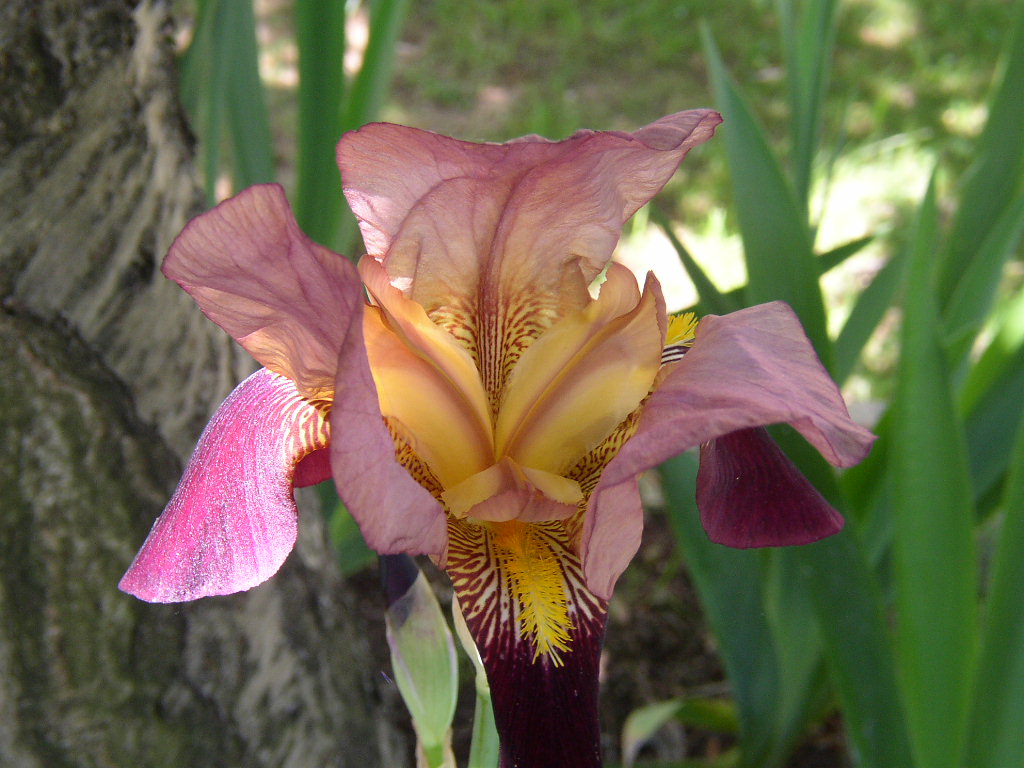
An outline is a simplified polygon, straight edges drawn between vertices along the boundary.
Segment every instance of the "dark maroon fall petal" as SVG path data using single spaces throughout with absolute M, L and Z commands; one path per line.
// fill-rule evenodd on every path
M 697 502 L 704 528 L 713 542 L 737 548 L 801 545 L 813 542 L 837 533 L 844 525 L 843 519 L 801 473 L 763 428 L 750 428 L 732 432 L 702 445 L 697 483 Z
M 478 649 L 488 679 L 501 754 L 501 768 L 601 768 L 601 739 L 598 711 L 599 663 L 606 625 L 607 601 L 595 596 L 584 581 L 582 566 L 561 523 L 523 524 L 513 522 L 486 526 L 453 523 L 446 566 L 468 630 Z M 563 620 L 557 619 L 559 605 L 564 608 Z M 538 622 L 547 628 L 538 631 Z M 512 530 L 500 526 L 519 526 Z
M 532 645 L 521 638 L 515 622 L 505 622 L 500 625 L 498 637 L 491 637 L 490 642 L 480 643 L 478 622 L 467 616 L 467 624 L 478 645 L 490 685 L 495 721 L 501 747 L 500 768 L 601 768 L 599 716 L 598 712 L 599 662 L 607 620 L 601 600 L 601 610 L 579 621 L 571 636 L 571 651 L 562 655 L 562 665 L 555 665 L 548 655 L 535 659 Z

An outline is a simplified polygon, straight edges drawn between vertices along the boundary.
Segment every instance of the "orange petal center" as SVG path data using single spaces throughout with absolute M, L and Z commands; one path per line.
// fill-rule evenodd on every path
M 612 263 L 597 299 L 554 322 L 520 355 L 497 398 L 489 398 L 472 354 L 447 330 L 432 322 L 422 307 L 389 283 L 385 270 L 376 261 L 364 257 L 359 269 L 375 306 L 366 308 L 364 330 L 368 354 L 383 416 L 400 422 L 413 450 L 424 460 L 443 487 L 441 498 L 451 515 L 493 522 L 562 520 L 572 515 L 585 496 L 578 482 L 567 477 L 570 470 L 623 422 L 649 392 L 660 366 L 664 335 L 660 293 L 652 278 L 642 296 L 630 271 Z M 487 403 L 497 402 L 496 412 Z

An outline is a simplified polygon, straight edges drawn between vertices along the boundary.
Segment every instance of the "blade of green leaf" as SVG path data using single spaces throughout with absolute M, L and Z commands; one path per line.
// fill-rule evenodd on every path
M 634 765 L 637 755 L 644 744 L 659 730 L 668 723 L 674 720 L 676 714 L 683 705 L 684 699 L 676 698 L 643 706 L 631 712 L 627 717 L 622 729 L 621 742 L 621 755 L 624 768 L 630 768 Z
M 1019 392 L 1024 391 L 1024 291 L 1008 297 L 999 303 L 990 323 L 992 335 L 991 341 L 969 371 L 960 395 L 960 411 L 963 415 L 971 462 L 972 479 L 982 506 L 981 513 L 987 512 L 988 502 L 998 499 L 997 488 L 1005 472 L 1015 433 L 1024 416 L 1019 406 Z
M 805 567 L 794 548 L 778 548 L 764 552 L 764 610 L 774 639 L 780 679 L 775 727 L 778 741 L 786 753 L 792 750 L 815 716 L 819 715 L 828 702 L 827 677 L 824 673 L 823 646 L 817 617 L 806 580 Z
M 343 577 L 359 572 L 376 561 L 377 554 L 368 548 L 357 524 L 337 495 L 332 483 L 324 482 L 316 487 L 322 508 L 327 520 L 329 537 L 338 557 L 339 567 Z
M 345 113 L 344 130 L 354 129 L 375 118 L 379 113 L 389 87 L 393 68 L 395 47 L 409 7 L 409 0 L 375 0 L 370 7 L 370 33 L 361 69 L 354 80 Z
M 993 338 L 971 370 L 961 392 L 961 412 L 970 413 L 977 405 L 979 401 L 995 384 L 998 379 L 1004 376 L 1024 343 L 1024 290 L 1009 297 L 998 306 L 993 319 Z
M 646 705 L 633 710 L 627 717 L 622 729 L 621 742 L 621 755 L 624 768 L 629 768 L 634 765 L 640 749 L 663 727 L 670 722 L 675 721 L 703 729 L 729 734 L 738 732 L 739 724 L 733 702 L 721 699 L 691 698 L 681 697 Z
M 710 698 L 686 698 L 675 714 L 676 719 L 685 725 L 726 734 L 734 734 L 739 732 L 739 722 L 734 702 L 728 699 Z
M 1024 346 L 1020 346 L 1012 357 L 1006 360 L 998 375 L 984 393 L 980 395 L 964 421 L 970 460 L 972 484 L 979 497 L 983 497 L 993 491 L 1004 476 L 1018 427 L 1024 420 L 1024 410 L 1021 406 L 1021 395 L 1024 391 Z
M 222 15 L 218 13 L 220 0 L 205 0 L 199 3 L 193 39 L 182 58 L 181 67 L 181 99 L 199 139 L 199 151 L 207 206 L 211 207 L 217 202 L 215 189 L 220 167 L 220 149 L 224 115 L 226 69 L 222 61 L 227 51 L 217 42 L 222 34 L 218 28 L 223 25 Z
M 1020 593 L 1024 580 L 1024 501 L 1024 425 L 1019 430 L 1011 464 L 1012 468 L 1002 506 L 1005 514 L 994 565 L 975 690 L 971 733 L 964 763 L 975 768 L 998 768 L 1015 764 L 1021 758 L 1021 736 L 1024 732 L 1024 613 L 1020 606 Z
M 876 235 L 868 235 L 846 242 L 823 253 L 818 256 L 819 272 L 824 274 L 835 268 L 860 251 L 875 239 Z
M 344 58 L 346 47 L 346 4 L 332 0 L 297 0 L 295 6 L 296 33 L 299 61 L 297 152 L 295 211 L 300 226 L 313 240 L 338 249 L 342 244 L 334 242 L 344 205 L 335 157 L 335 147 L 342 133 L 342 114 L 345 92 Z
M 669 220 L 658 210 L 648 205 L 651 217 L 662 230 L 676 251 L 687 274 L 697 290 L 699 297 L 698 314 L 727 314 L 743 307 L 740 303 L 731 299 L 729 295 L 720 292 L 676 235 Z
M 228 126 L 232 140 L 233 174 L 236 190 L 274 180 L 273 145 L 264 90 L 259 72 L 259 52 L 256 37 L 255 18 L 251 2 L 221 2 L 220 6 L 225 18 L 224 46 L 229 50 L 227 88 Z
M 745 254 L 749 282 L 746 297 L 751 304 L 784 299 L 794 308 L 825 366 L 831 367 L 831 343 L 827 333 L 825 311 L 819 284 L 819 266 L 812 250 L 810 234 L 806 220 L 793 192 L 742 94 L 728 74 L 709 29 L 702 24 L 701 32 L 708 63 L 715 100 L 723 114 L 724 122 L 722 130 Z
M 220 143 L 226 128 L 231 152 L 233 181 L 236 189 L 273 180 L 274 174 L 271 136 L 262 83 L 259 76 L 255 21 L 251 3 L 222 0 L 207 0 L 200 6 L 195 38 L 184 59 L 182 73 L 184 99 L 197 126 L 203 147 L 205 184 L 209 204 L 216 202 L 215 187 L 220 170 Z
M 694 500 L 697 460 L 692 454 L 683 454 L 663 464 L 659 471 L 666 498 L 668 515 L 691 577 L 701 597 L 705 612 L 718 640 L 720 653 L 732 686 L 740 718 L 742 766 L 769 768 L 780 764 L 785 756 L 779 743 L 775 727 L 780 682 L 773 638 L 764 614 L 759 557 L 757 552 L 733 550 L 710 542 L 701 525 Z
M 370 4 L 370 28 L 368 41 L 361 67 L 350 87 L 343 116 L 342 127 L 344 131 L 353 130 L 377 118 L 390 85 L 395 47 L 409 7 L 409 0 L 376 0 Z M 358 249 L 357 240 L 357 228 L 355 218 L 347 210 L 342 216 L 335 241 L 344 250 Z
M 833 0 L 800 3 L 793 0 L 777 0 L 776 5 L 779 18 L 788 78 L 792 129 L 793 181 L 798 203 L 803 206 L 806 220 L 808 197 L 810 193 L 812 169 L 818 143 L 821 123 L 821 107 L 827 86 L 833 44 L 835 36 L 837 3 Z
M 959 280 L 944 311 L 944 325 L 947 336 L 954 337 L 968 331 L 968 341 L 972 341 L 975 334 L 991 310 L 1003 272 L 1004 264 L 1014 251 L 1024 229 L 1024 193 L 1020 193 L 1004 210 L 980 244 Z M 968 343 L 960 352 L 961 357 L 969 351 Z
M 896 509 L 894 529 L 894 581 L 897 611 L 897 650 L 912 746 L 917 764 L 931 768 L 957 768 L 964 745 L 976 636 L 976 564 L 974 550 L 972 497 L 963 432 L 952 398 L 947 364 L 940 342 L 933 269 L 938 217 L 934 178 L 923 201 L 915 234 L 906 296 L 892 434 L 891 469 Z
M 835 379 L 841 386 L 852 372 L 866 344 L 893 303 L 905 279 L 906 252 L 899 252 L 890 259 L 875 276 L 865 290 L 861 293 L 835 341 L 835 362 L 833 373 Z
M 453 593 L 451 603 L 453 623 L 461 647 L 472 663 L 475 671 L 474 688 L 476 692 L 473 727 L 467 768 L 497 768 L 500 756 L 500 746 L 494 718 L 491 695 L 485 669 L 478 649 L 470 634 L 457 598 Z
M 1024 182 L 1024 99 L 1020 98 L 1021 84 L 1024 80 L 1024 3 L 1018 3 L 1014 23 L 1007 37 L 993 94 L 989 101 L 989 118 L 976 146 L 974 163 L 964 179 L 959 206 L 942 256 L 939 289 L 940 305 L 945 306 L 972 259 L 977 246 L 995 227 L 1004 210 L 1016 196 Z
M 826 655 L 841 707 L 847 736 L 864 766 L 913 766 L 885 613 L 885 605 L 868 565 L 863 546 L 853 527 L 848 526 L 844 531 L 823 541 L 793 550 L 807 572 L 807 583 L 817 609 Z

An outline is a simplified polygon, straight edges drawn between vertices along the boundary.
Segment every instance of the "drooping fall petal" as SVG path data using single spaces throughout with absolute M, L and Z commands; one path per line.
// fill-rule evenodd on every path
M 697 500 L 704 529 L 713 542 L 737 548 L 802 545 L 833 535 L 843 528 L 844 521 L 774 442 L 763 427 L 735 431 L 702 445 L 697 482 Z
M 630 467 L 652 466 L 692 446 L 743 428 L 785 423 L 799 431 L 829 463 L 841 467 L 853 466 L 867 455 L 875 436 L 851 419 L 838 387 L 825 371 L 792 308 L 778 301 L 719 316 L 702 317 L 692 349 L 669 370 L 648 401 L 636 433 L 620 466 L 610 468 L 613 477 Z
M 772 302 L 722 316 L 707 316 L 701 320 L 693 346 L 681 361 L 665 368 L 664 377 L 646 403 L 636 435 L 607 469 L 610 482 L 646 469 L 688 449 L 735 430 L 778 423 L 789 423 L 833 465 L 847 467 L 863 460 L 875 438 L 870 432 L 851 420 L 841 395 L 817 357 L 794 312 L 783 302 Z
M 283 191 L 277 184 L 250 187 L 189 223 L 173 244 L 162 268 L 165 274 L 179 283 L 196 301 L 205 314 L 237 340 L 262 365 L 294 381 L 300 392 L 307 397 L 329 396 L 335 384 L 338 352 L 345 334 L 363 300 L 361 282 L 351 262 L 312 241 L 299 229 Z
M 644 523 L 643 506 L 636 477 L 630 477 L 616 484 L 610 484 L 600 481 L 591 496 L 581 539 L 581 557 L 584 567 L 587 585 L 599 598 L 610 599 L 616 582 L 640 547 Z
M 606 542 L 612 541 L 621 527 L 631 525 L 635 514 L 618 499 L 626 492 L 618 486 L 633 483 L 638 474 L 684 451 L 733 432 L 778 423 L 792 424 L 831 464 L 848 467 L 864 458 L 875 437 L 850 419 L 840 393 L 821 364 L 791 308 L 779 301 L 720 316 L 702 318 L 692 347 L 681 360 L 665 367 L 641 414 L 637 432 L 608 465 L 592 497 L 582 545 L 588 581 L 599 595 L 610 589 L 634 552 L 608 552 Z M 813 534 L 795 534 L 803 515 L 794 507 L 792 520 L 784 528 L 791 536 L 807 542 Z
M 447 567 L 468 628 L 478 648 L 487 674 L 501 746 L 502 767 L 565 766 L 592 768 L 600 766 L 600 730 L 597 710 L 600 654 L 606 621 L 607 602 L 596 597 L 585 584 L 580 563 L 561 523 L 526 523 L 514 521 L 481 525 L 466 521 L 453 521 Z
M 275 574 L 295 544 L 297 532 L 297 511 L 292 493 L 296 467 L 304 457 L 315 457 L 327 444 L 329 435 L 324 403 L 312 404 L 301 397 L 291 381 L 264 368 L 242 382 L 222 404 L 204 431 L 175 494 L 153 528 L 136 559 L 119 584 L 121 589 L 149 602 L 175 602 L 248 590 Z M 307 482 L 326 479 L 307 475 Z

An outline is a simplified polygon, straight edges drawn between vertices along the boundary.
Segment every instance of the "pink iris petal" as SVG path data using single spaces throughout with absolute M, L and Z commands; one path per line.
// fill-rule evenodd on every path
M 722 118 L 708 109 L 671 115 L 633 133 L 581 131 L 559 143 L 532 136 L 504 144 L 471 144 L 424 131 L 388 124 L 373 124 L 343 136 L 337 151 L 346 197 L 358 217 L 369 254 L 381 257 L 391 280 L 430 313 L 455 304 L 475 327 L 486 324 L 486 317 L 475 318 L 478 296 L 486 296 L 489 303 L 547 300 L 581 306 L 589 300 L 584 289 L 610 259 L 624 221 L 663 187 L 691 148 L 709 139 Z
M 695 342 L 683 359 L 667 367 L 644 407 L 637 432 L 607 466 L 592 496 L 582 546 L 587 583 L 598 595 L 607 595 L 635 550 L 609 555 L 607 542 L 614 541 L 620 530 L 633 531 L 639 524 L 640 507 L 621 503 L 639 473 L 691 448 L 739 431 L 776 423 L 790 423 L 834 466 L 851 466 L 866 457 L 875 436 L 851 420 L 838 389 L 821 364 L 791 308 L 779 301 L 720 316 L 702 318 Z M 746 532 L 758 530 L 758 522 L 737 522 L 744 513 L 761 517 L 763 527 L 775 524 L 782 529 L 773 540 L 808 542 L 821 537 L 825 529 L 837 530 L 829 512 L 807 515 L 808 503 L 793 507 L 773 506 L 764 511 L 737 507 L 731 515 L 723 515 L 720 505 L 709 508 L 718 541 L 751 541 Z M 720 446 L 705 477 L 709 487 L 717 465 L 749 459 L 755 467 L 772 466 L 786 477 L 789 489 L 795 488 L 791 473 L 765 446 L 739 439 Z M 745 485 L 733 487 L 731 499 L 751 501 L 768 496 Z M 732 537 L 723 530 L 730 524 L 738 528 Z M 783 522 L 787 508 L 791 517 Z M 810 496 L 801 490 L 802 500 Z
M 123 590 L 149 602 L 175 602 L 248 590 L 274 575 L 294 546 L 297 533 L 297 512 L 293 496 L 293 479 L 297 464 L 307 455 L 314 458 L 328 443 L 325 413 L 302 398 L 289 380 L 263 368 L 240 384 L 222 404 L 204 431 L 176 491 L 119 586 Z
M 205 314 L 231 335 L 264 366 L 291 379 L 306 397 L 329 396 L 336 377 L 338 351 L 348 326 L 363 300 L 360 279 L 350 261 L 309 240 L 299 229 L 281 187 L 274 185 L 253 186 L 190 222 L 172 246 L 162 270 L 191 294 Z
M 710 539 L 720 544 L 738 548 L 799 545 L 813 542 L 836 533 L 843 528 L 844 521 L 779 448 L 762 427 L 736 431 L 702 445 L 697 484 L 697 500 L 703 525 Z
M 707 316 L 701 320 L 694 345 L 680 362 L 671 365 L 645 405 L 636 434 L 604 471 L 609 483 L 616 483 L 691 448 L 736 430 L 778 423 L 791 423 L 832 465 L 848 467 L 866 457 L 875 436 L 851 420 L 841 395 L 817 357 L 792 309 L 782 302 L 773 302 L 722 316 Z
M 637 477 L 633 476 L 613 485 L 600 481 L 590 497 L 581 543 L 581 555 L 587 587 L 601 599 L 610 599 L 617 579 L 629 564 L 640 547 L 643 529 L 644 515 Z
M 368 545 L 381 554 L 396 554 L 401 552 L 431 554 L 443 561 L 447 545 L 447 528 L 444 510 L 436 500 L 396 459 L 395 445 L 382 417 L 366 351 L 360 306 L 358 318 L 348 328 L 340 350 L 336 388 L 331 417 L 331 462 L 338 493 L 357 522 Z

